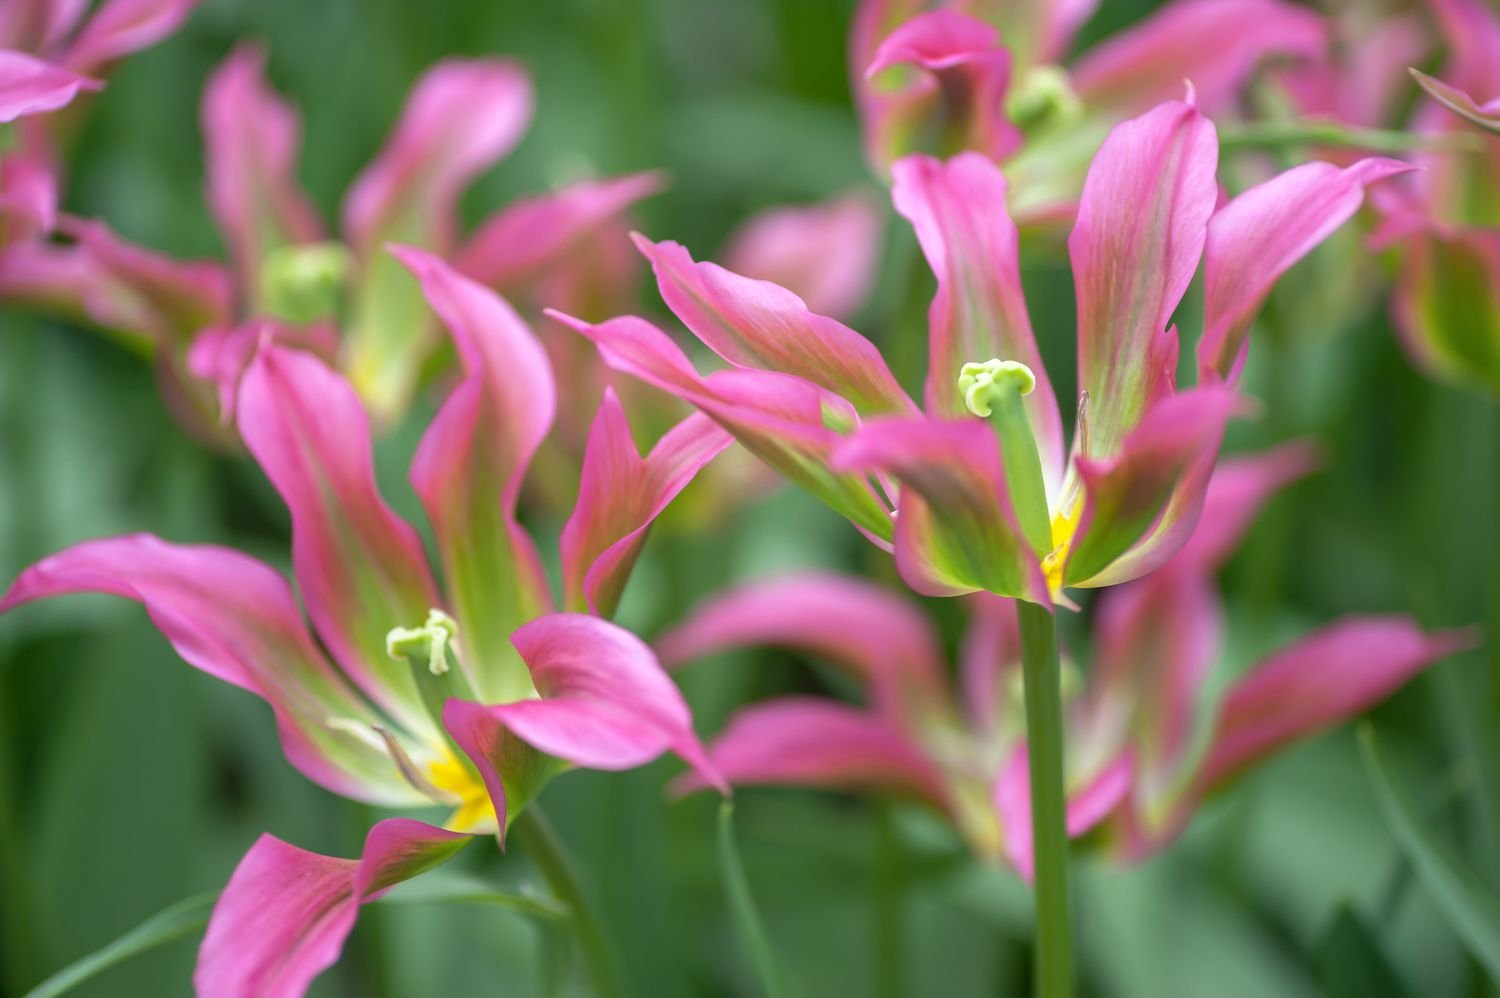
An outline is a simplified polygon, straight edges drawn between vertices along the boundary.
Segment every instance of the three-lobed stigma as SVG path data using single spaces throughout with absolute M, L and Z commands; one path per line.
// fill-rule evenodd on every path
M 986 361 L 965 363 L 961 369 L 958 381 L 958 387 L 969 412 L 982 418 L 990 417 L 998 392 L 1013 392 L 1020 396 L 1027 396 L 1036 388 L 1036 377 L 1028 366 L 1018 361 L 991 359 Z

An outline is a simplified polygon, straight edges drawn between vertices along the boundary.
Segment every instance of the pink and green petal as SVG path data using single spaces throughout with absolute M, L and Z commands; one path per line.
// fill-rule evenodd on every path
M 1172 100 L 1114 128 L 1093 160 L 1082 193 L 1076 225 L 1068 241 L 1076 287 L 1078 314 L 1079 386 L 1089 395 L 1086 458 L 1106 458 L 1116 453 L 1124 437 L 1157 399 L 1172 391 L 1179 342 L 1167 325 L 1197 268 L 1216 201 L 1217 140 L 1214 127 L 1192 104 Z
M 773 208 L 751 217 L 732 234 L 722 254 L 727 269 L 750 278 L 772 282 L 795 293 L 816 314 L 848 319 L 864 304 L 875 281 L 879 260 L 881 216 L 871 197 L 860 189 L 811 205 Z
M 103 86 L 100 82 L 19 51 L 0 50 L 0 124 L 9 123 L 23 117 L 54 111 L 67 105 L 83 90 L 96 90 Z
M 704 413 L 695 413 L 668 431 L 644 459 L 638 452 L 623 408 L 613 389 L 607 389 L 585 448 L 576 507 L 563 529 L 560 542 L 566 604 L 570 609 L 590 611 L 606 618 L 613 617 L 625 585 L 653 522 L 704 466 L 733 442 L 733 438 Z
M 695 262 L 683 246 L 671 242 L 655 243 L 638 236 L 635 242 L 652 265 L 664 302 L 701 341 L 729 363 L 745 368 L 780 372 L 800 377 L 847 400 L 862 415 L 911 412 L 916 408 L 900 387 L 876 347 L 861 335 L 837 321 L 811 312 L 800 298 L 775 284 L 742 277 L 714 264 Z
M 96 73 L 121 58 L 154 45 L 178 29 L 201 0 L 106 0 L 90 17 L 67 50 L 62 61 L 70 68 L 81 73 Z
M 1412 75 L 1427 94 L 1457 115 L 1479 128 L 1495 133 L 1500 135 L 1500 96 L 1481 105 L 1467 92 L 1412 68 Z
M 41 561 L 23 572 L 0 601 L 0 613 L 34 600 L 75 593 L 107 593 L 140 602 L 167 640 L 189 665 L 263 698 L 273 710 L 286 757 L 307 778 L 343 796 L 384 805 L 408 805 L 424 802 L 401 778 L 384 750 L 350 732 L 350 724 L 368 728 L 382 722 L 330 666 L 310 636 L 287 580 L 264 563 L 227 548 L 176 545 L 145 534 L 87 541 Z
M 1049 593 L 1035 554 L 1017 522 L 1002 468 L 999 440 L 984 420 L 949 421 L 920 418 L 877 420 L 865 425 L 837 452 L 835 467 L 891 476 L 899 481 L 901 489 L 896 520 L 895 551 L 898 568 L 907 584 L 925 595 L 957 595 L 980 590 L 1051 606 Z
M 240 379 L 263 343 L 274 342 L 282 346 L 303 350 L 332 364 L 338 353 L 338 330 L 330 324 L 322 323 L 305 326 L 293 326 L 269 320 L 256 319 L 234 327 L 211 327 L 200 330 L 189 347 L 186 357 L 187 371 L 194 377 L 213 384 L 217 390 L 220 420 L 227 426 L 234 425 L 234 411 Z
M 1217 211 L 1209 222 L 1205 254 L 1205 328 L 1198 350 L 1201 377 L 1236 381 L 1248 351 L 1248 335 L 1252 321 L 1279 276 L 1347 221 L 1363 203 L 1365 186 L 1412 169 L 1411 165 L 1391 159 L 1367 158 L 1343 169 L 1321 162 L 1302 164 L 1244 192 Z
M 337 961 L 362 905 L 395 886 L 447 861 L 471 840 L 469 836 L 447 831 L 411 819 L 393 818 L 379 822 L 368 832 L 360 859 L 332 858 L 297 848 L 270 835 L 263 835 L 242 859 L 215 906 L 199 952 L 194 982 L 198 994 L 240 998 L 301 998 L 316 977 Z
M 407 244 L 441 253 L 451 252 L 457 237 L 457 199 L 472 180 L 510 151 L 524 132 L 532 115 L 533 95 L 529 76 L 515 63 L 505 60 L 449 60 L 434 66 L 417 82 L 385 147 L 353 185 L 341 209 L 345 236 L 358 261 L 347 364 L 353 380 L 379 417 L 390 417 L 402 410 L 431 342 L 429 315 L 414 278 L 380 248 L 387 243 Z
M 1036 388 L 1025 400 L 1050 490 L 1060 482 L 1065 457 L 1062 426 L 1057 403 L 1033 335 L 1020 278 L 1017 230 L 1006 208 L 1007 184 L 1000 169 L 982 156 L 967 152 L 944 163 L 928 157 L 909 157 L 894 164 L 892 197 L 896 210 L 911 222 L 930 266 L 937 277 L 938 288 L 929 313 L 929 373 L 926 388 L 927 409 L 934 415 L 953 417 L 968 414 L 957 387 L 963 364 L 997 359 L 1023 362 L 1036 376 Z
M 436 724 L 425 712 L 407 663 L 388 656 L 385 637 L 393 628 L 418 626 L 440 603 L 419 534 L 387 506 L 375 484 L 368 416 L 346 380 L 310 354 L 269 344 L 262 347 L 241 380 L 235 415 L 242 439 L 291 512 L 293 570 L 315 630 L 345 673 L 378 705 L 412 732 L 436 737 Z
M 1030 785 L 1027 749 L 1023 744 L 1011 754 L 994 786 L 994 801 L 1003 834 L 1006 857 L 1026 881 L 1030 882 L 1034 875 Z M 1123 754 L 1081 784 L 1069 788 L 1066 819 L 1067 834 L 1071 839 L 1083 836 L 1110 815 L 1129 794 L 1134 775 L 1133 762 L 1128 754 Z

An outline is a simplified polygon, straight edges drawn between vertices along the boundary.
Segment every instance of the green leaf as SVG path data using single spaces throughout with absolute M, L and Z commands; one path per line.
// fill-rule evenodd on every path
M 1361 998 L 1368 995 L 1387 995 L 1391 998 L 1408 998 L 1411 994 L 1377 939 L 1359 915 L 1348 903 L 1340 905 L 1314 956 L 1319 981 L 1328 998 Z
M 163 910 L 105 946 L 89 954 L 48 978 L 28 993 L 26 998 L 50 998 L 67 993 L 109 968 L 140 954 L 202 931 L 207 925 L 211 909 L 218 896 L 218 892 L 210 892 L 185 899 Z
M 547 898 L 532 893 L 507 891 L 484 879 L 460 872 L 436 871 L 398 885 L 380 898 L 380 903 L 397 904 L 474 904 L 495 906 L 545 921 L 560 921 L 570 917 L 567 909 Z
M 1471 954 L 1485 969 L 1492 980 L 1500 982 L 1500 901 L 1480 887 L 1481 878 L 1461 865 L 1450 849 L 1424 828 L 1410 799 L 1391 779 L 1380 757 L 1373 729 L 1365 725 L 1360 731 L 1360 745 L 1368 776 L 1375 791 L 1378 804 L 1397 841 L 1434 903 Z
M 769 998 L 785 998 L 790 993 L 778 966 L 766 931 L 758 913 L 740 857 L 733 829 L 733 803 L 727 800 L 720 805 L 718 823 L 719 865 L 720 873 L 737 929 L 750 955 L 765 995 Z

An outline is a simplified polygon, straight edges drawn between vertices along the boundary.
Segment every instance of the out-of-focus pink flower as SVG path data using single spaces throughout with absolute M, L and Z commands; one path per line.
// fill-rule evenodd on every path
M 1305 447 L 1291 446 L 1254 458 L 1226 461 L 1214 474 L 1199 527 L 1184 549 L 1154 574 L 1101 597 L 1092 667 L 1084 684 L 1066 656 L 1068 829 L 1072 837 L 1099 830 L 1117 858 L 1134 861 L 1166 846 L 1181 830 L 1203 797 L 1276 750 L 1342 722 L 1380 700 L 1420 670 L 1466 645 L 1465 634 L 1424 634 L 1411 620 L 1395 617 L 1348 617 L 1279 650 L 1234 683 L 1215 716 L 1204 711 L 1205 683 L 1220 654 L 1220 608 L 1212 577 L 1272 492 L 1308 471 L 1314 461 Z M 836 576 L 802 575 L 755 583 L 707 601 L 656 644 L 667 667 L 680 667 L 724 649 L 761 645 L 788 647 L 849 672 L 870 691 L 868 707 L 809 697 L 782 698 L 743 708 L 708 749 L 711 762 L 731 783 L 808 785 L 899 794 L 928 803 L 946 814 L 977 854 L 1031 875 L 1030 806 L 1018 628 L 1012 601 L 976 595 L 958 666 L 959 692 L 949 689 L 936 635 L 917 608 L 874 584 Z M 702 786 L 701 777 L 689 774 L 683 788 Z
M 1072 448 L 1065 447 L 1059 409 L 1031 329 L 1020 281 L 1017 231 L 1007 212 L 1007 181 L 992 160 L 973 152 L 942 161 L 915 155 L 895 164 L 893 197 L 897 211 L 911 221 L 939 286 L 931 308 L 925 413 L 906 395 L 872 343 L 783 288 L 695 260 L 678 244 L 637 241 L 654 267 L 663 299 L 692 332 L 731 367 L 702 377 L 668 336 L 638 318 L 621 318 L 597 325 L 563 317 L 596 343 L 606 362 L 690 403 L 727 428 L 754 454 L 849 518 L 876 543 L 893 549 L 902 577 L 921 593 L 951 595 L 981 590 L 1050 605 L 1066 588 L 1112 585 L 1149 573 L 1182 546 L 1194 524 L 1225 424 L 1239 403 L 1232 386 L 1242 364 L 1251 320 L 1277 277 L 1356 210 L 1367 184 L 1408 167 L 1390 160 L 1365 160 L 1343 171 L 1322 162 L 1299 166 L 1218 206 L 1216 131 L 1193 104 L 1173 101 L 1117 126 L 1093 159 L 1069 243 L 1078 297 L 1080 416 Z M 1205 264 L 1207 301 L 1198 386 L 1177 390 L 1178 338 L 1168 323 L 1201 260 Z M 1001 377 L 1015 378 L 1025 424 L 1001 445 L 975 392 L 998 386 Z M 1017 509 L 1018 488 L 1030 496 L 1030 511 Z M 1020 477 L 1039 463 L 1040 483 Z
M 453 854 L 470 833 L 500 833 L 548 778 L 571 765 L 620 770 L 675 751 L 712 783 L 720 782 L 692 730 L 689 710 L 645 643 L 598 616 L 555 611 L 534 543 L 514 518 L 516 497 L 532 455 L 551 425 L 556 393 L 544 351 L 520 317 L 499 297 L 420 249 L 395 250 L 452 336 L 464 372 L 420 442 L 408 476 L 428 515 L 446 585 L 433 576 L 420 535 L 385 503 L 374 482 L 369 418 L 350 382 L 318 358 L 269 336 L 254 344 L 223 343 L 250 353 L 233 408 L 241 437 L 291 511 L 293 569 L 302 606 L 285 577 L 268 565 L 228 548 L 180 545 L 142 534 L 85 542 L 26 569 L 0 601 L 0 612 L 36 599 L 76 592 L 105 592 L 137 600 L 188 663 L 263 698 L 272 709 L 287 759 L 313 782 L 354 799 L 396 808 L 446 808 L 446 830 L 401 817 L 377 824 L 359 861 L 316 856 L 266 836 L 250 850 L 217 905 L 200 957 L 198 988 L 213 994 L 296 994 L 336 958 L 361 902 Z M 653 519 L 731 439 L 704 416 L 693 414 L 641 457 L 615 398 L 606 395 L 561 553 L 569 606 L 612 612 Z

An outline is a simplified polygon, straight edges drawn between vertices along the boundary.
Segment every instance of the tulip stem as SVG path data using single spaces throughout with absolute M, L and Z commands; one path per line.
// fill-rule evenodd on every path
M 531 803 L 512 823 L 511 832 L 546 881 L 556 899 L 564 904 L 569 912 L 569 922 L 595 993 L 600 998 L 618 998 L 622 994 L 617 962 L 601 923 L 585 892 L 573 862 L 559 836 L 536 805 Z
M 1060 664 L 1055 615 L 1049 608 L 1027 601 L 1017 601 L 1022 650 L 1035 869 L 1035 994 L 1041 998 L 1069 998 L 1073 994 L 1068 841 L 1066 828 Z

